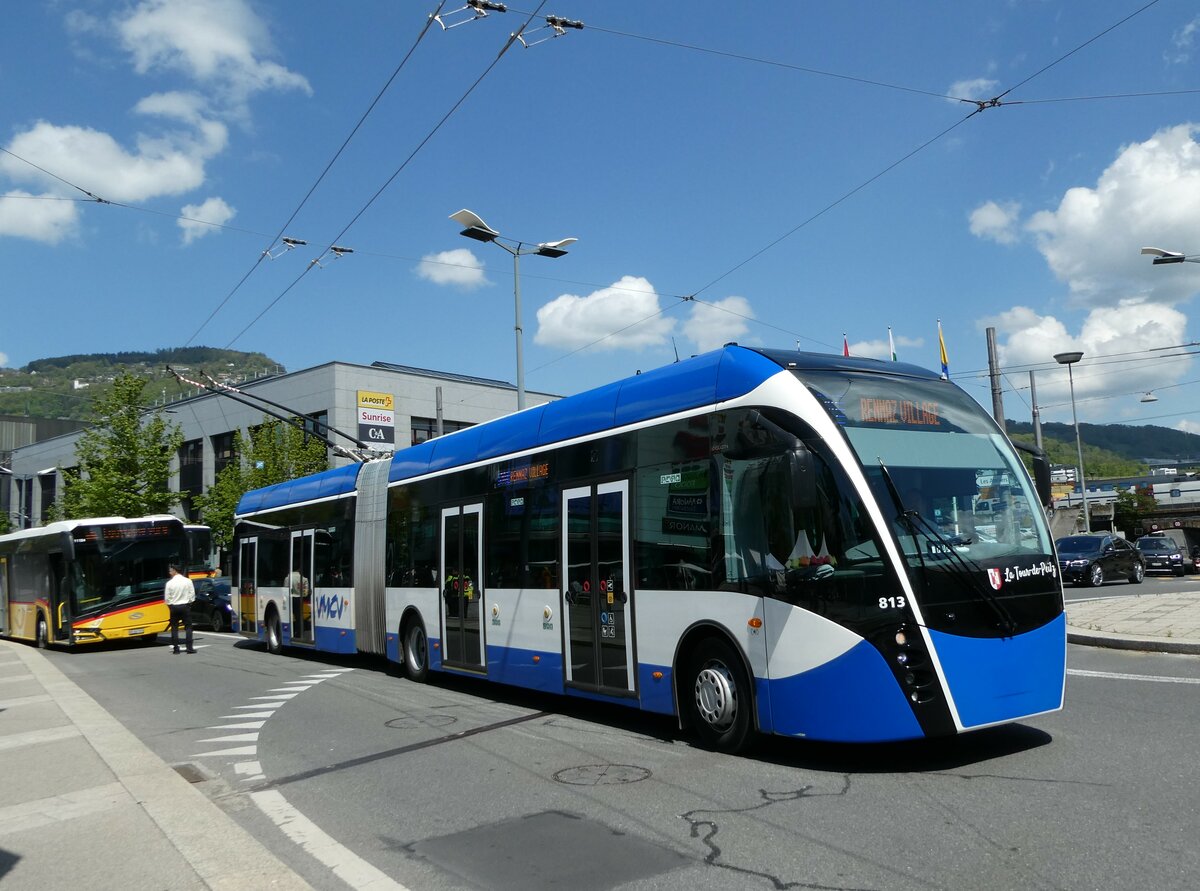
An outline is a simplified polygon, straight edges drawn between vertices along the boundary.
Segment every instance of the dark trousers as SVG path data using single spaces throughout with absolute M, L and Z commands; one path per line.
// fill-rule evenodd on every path
M 172 645 L 175 651 L 179 651 L 178 629 L 182 625 L 185 631 L 186 648 L 189 652 L 193 650 L 193 628 L 191 616 L 192 603 L 169 605 L 169 624 Z

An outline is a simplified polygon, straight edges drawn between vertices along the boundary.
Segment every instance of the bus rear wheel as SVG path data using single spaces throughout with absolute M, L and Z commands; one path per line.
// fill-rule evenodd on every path
M 409 680 L 420 683 L 426 682 L 428 674 L 428 643 L 425 630 L 420 619 L 414 618 L 407 623 L 402 634 L 403 660 L 405 672 Z
M 681 692 L 689 712 L 690 722 L 704 747 L 731 754 L 743 751 L 751 741 L 753 729 L 751 688 L 741 660 L 727 643 L 717 638 L 711 638 L 702 642 L 695 650 L 685 677 L 686 687 Z
M 267 616 L 265 620 L 265 632 L 267 648 L 269 653 L 277 655 L 282 652 L 282 641 L 280 631 L 280 625 L 277 611 L 271 611 Z

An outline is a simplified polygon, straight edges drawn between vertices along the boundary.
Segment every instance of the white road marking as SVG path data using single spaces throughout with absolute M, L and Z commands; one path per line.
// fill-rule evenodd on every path
M 405 886 L 397 882 L 332 838 L 294 807 L 276 789 L 249 793 L 251 799 L 288 837 L 320 862 L 330 868 L 337 877 L 359 891 L 409 891 Z
M 286 693 L 264 696 L 249 697 L 253 700 L 261 700 L 280 701 L 280 705 L 284 701 L 294 698 L 299 693 Z
M 0 808 L 0 836 L 13 832 L 21 832 L 80 817 L 96 814 L 124 804 L 133 804 L 129 793 L 120 782 L 74 791 L 61 795 Z
M 278 703 L 263 703 L 251 705 L 241 705 L 233 707 L 235 709 L 253 709 L 257 710 L 268 709 L 272 712 L 284 703 L 280 702 Z
M 35 704 L 52 701 L 49 694 L 36 694 L 32 695 L 5 700 L 0 700 L 0 710 L 11 708 L 24 705 Z
M 59 741 L 81 735 L 79 728 L 72 724 L 32 731 L 12 733 L 0 737 L 0 752 L 31 745 L 37 745 Z
M 1200 685 L 1200 678 L 1191 678 L 1135 674 L 1112 672 L 1093 671 L 1077 669 L 1068 669 L 1066 674 L 1078 676 L 1111 679 L 1183 684 Z
M 259 735 L 258 733 L 245 733 L 220 737 L 203 739 L 198 740 L 198 742 L 207 743 L 246 742 L 257 742 Z
M 260 729 L 266 723 L 265 719 L 260 721 L 254 721 L 244 722 L 222 725 L 211 725 L 206 729 L 227 730 L 234 730 L 238 729 L 255 730 Z
M 274 710 L 265 711 L 247 712 L 239 714 L 220 716 L 220 719 L 239 720 L 254 718 L 269 718 L 274 714 Z
M 192 756 L 197 758 L 204 757 L 238 756 L 257 755 L 257 746 L 246 746 L 244 747 L 235 747 L 198 753 Z

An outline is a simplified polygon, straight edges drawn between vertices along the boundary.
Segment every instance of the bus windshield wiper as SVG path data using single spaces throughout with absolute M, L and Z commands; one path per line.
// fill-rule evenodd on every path
M 1005 606 L 978 578 L 966 559 L 932 522 L 917 511 L 906 507 L 882 458 L 877 458 L 885 482 L 899 512 L 897 519 L 903 522 L 914 539 L 922 537 L 936 543 L 947 558 L 947 564 L 957 576 L 965 582 L 968 589 L 977 594 L 992 610 L 999 620 L 1002 628 L 1011 633 L 1017 629 L 1017 624 Z M 927 585 L 929 580 L 929 570 L 922 548 L 918 546 L 916 550 Z

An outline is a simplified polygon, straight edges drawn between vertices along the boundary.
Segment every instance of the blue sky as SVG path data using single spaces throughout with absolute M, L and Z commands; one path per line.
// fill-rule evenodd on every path
M 514 381 L 512 258 L 497 247 L 461 238 L 449 214 L 468 207 L 505 235 L 531 243 L 578 237 L 565 257 L 521 260 L 526 387 L 565 395 L 730 342 L 840 353 L 844 332 L 853 354 L 886 357 L 890 325 L 901 360 L 937 367 L 937 319 L 942 320 L 952 377 L 989 408 L 985 328 L 996 327 L 1009 417 L 1029 418 L 1028 368 L 1035 367 L 1044 420 L 1070 420 L 1065 375 L 1050 357 L 1062 349 L 1086 352 L 1074 378 L 1081 419 L 1200 428 L 1200 375 L 1182 345 L 1200 337 L 1190 320 L 1200 286 L 1200 263 L 1154 267 L 1138 251 L 1147 244 L 1200 255 L 1200 15 L 1192 2 L 1137 0 L 883 3 L 752 3 L 531 0 L 447 30 L 426 22 L 437 2 L 271 3 L 243 0 L 23 3 L 0 31 L 0 308 L 0 367 L 65 353 L 156 349 L 185 343 L 263 351 L 292 370 L 332 360 L 395 362 Z M 539 44 L 548 13 L 585 24 Z M 380 99 L 318 185 L 312 187 L 378 95 Z M 446 24 L 464 21 L 463 0 L 442 4 Z M 309 244 L 285 252 L 273 236 L 280 233 Z M 528 20 L 526 39 L 497 54 Z M 336 259 L 325 250 L 334 243 L 354 250 Z M 999 96 L 997 108 L 970 103 Z

